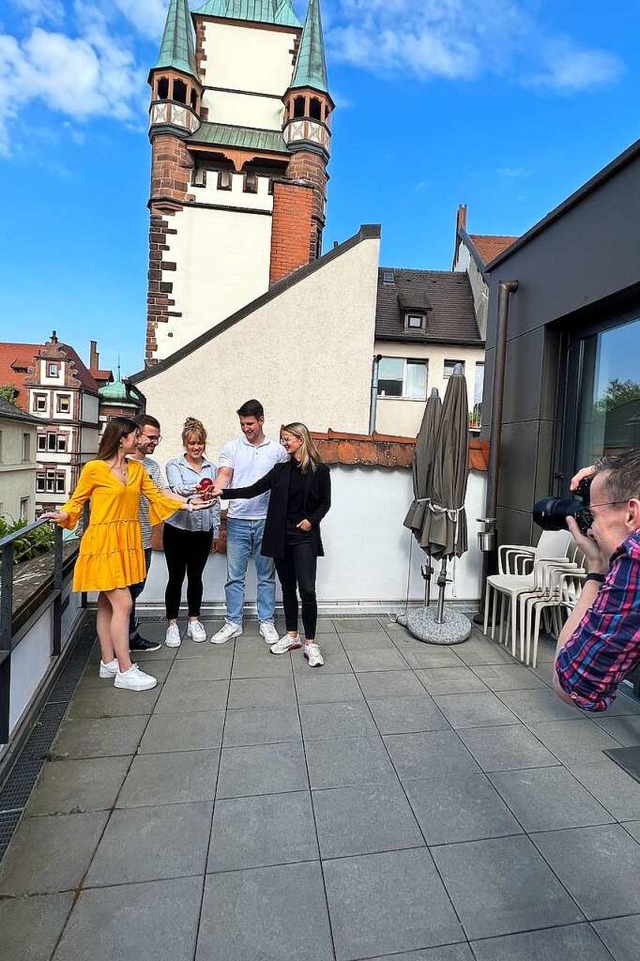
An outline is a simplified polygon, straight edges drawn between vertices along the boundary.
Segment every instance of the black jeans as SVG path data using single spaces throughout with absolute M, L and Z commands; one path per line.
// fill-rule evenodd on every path
M 302 610 L 302 620 L 306 639 L 314 639 L 317 625 L 317 606 L 315 585 L 317 562 L 317 558 L 314 541 L 310 538 L 292 543 L 288 541 L 285 550 L 285 556 L 275 560 L 276 570 L 281 583 L 286 629 L 293 632 L 298 630 L 298 601 L 296 587 L 299 590 Z
M 166 620 L 178 619 L 183 581 L 187 574 L 187 599 L 189 616 L 196 617 L 200 615 L 203 590 L 202 576 L 210 550 L 212 541 L 212 530 L 204 532 L 196 531 L 186 531 L 165 523 L 163 530 L 163 545 L 169 576 L 165 594 Z
M 135 638 L 137 634 L 136 621 L 136 599 L 142 592 L 146 583 L 146 574 L 144 580 L 129 587 L 130 592 L 132 599 L 132 605 L 129 623 L 129 640 Z M 148 575 L 152 552 L 150 548 L 144 550 L 146 571 Z

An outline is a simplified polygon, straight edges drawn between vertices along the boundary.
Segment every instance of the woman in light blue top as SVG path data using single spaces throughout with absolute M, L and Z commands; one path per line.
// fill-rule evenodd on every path
M 163 527 L 163 546 L 169 575 L 165 595 L 165 603 L 168 626 L 165 640 L 166 646 L 177 647 L 181 645 L 181 634 L 177 622 L 184 579 L 186 573 L 188 614 L 187 636 L 196 642 L 206 641 L 206 631 L 200 620 L 200 613 L 203 590 L 202 576 L 211 548 L 213 536 L 217 534 L 220 522 L 219 502 L 212 502 L 211 507 L 194 513 L 179 510 Z M 207 434 L 201 422 L 194 418 L 186 418 L 182 434 L 185 452 L 167 463 L 166 474 L 169 486 L 173 491 L 189 498 L 196 495 L 203 480 L 215 481 L 218 468 L 204 456 Z

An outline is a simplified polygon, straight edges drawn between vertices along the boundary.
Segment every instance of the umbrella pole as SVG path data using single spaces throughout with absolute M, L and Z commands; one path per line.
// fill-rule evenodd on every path
M 425 606 L 430 607 L 430 593 L 431 581 L 434 570 L 432 563 L 431 552 L 427 552 L 427 564 L 421 568 L 421 572 L 422 576 L 425 581 Z
M 444 603 L 447 580 L 446 576 L 447 558 L 443 557 L 441 564 L 438 580 L 439 593 L 435 623 L 440 624 L 444 624 Z

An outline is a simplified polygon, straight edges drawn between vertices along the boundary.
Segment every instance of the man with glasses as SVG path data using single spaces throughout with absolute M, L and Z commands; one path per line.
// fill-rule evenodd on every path
M 559 636 L 553 678 L 553 688 L 561 699 L 587 711 L 605 711 L 614 699 L 619 685 L 640 660 L 640 449 L 614 457 L 606 457 L 593 467 L 582 470 L 572 480 L 572 490 L 585 477 L 592 476 L 589 509 L 592 521 L 587 537 L 581 534 L 574 519 L 570 516 L 566 522 L 573 537 L 585 555 L 588 572 L 580 598 Z
M 133 418 L 139 429 L 135 452 L 130 456 L 142 463 L 155 485 L 163 491 L 168 490 L 168 485 L 157 462 L 148 455 L 153 453 L 161 440 L 159 421 L 150 415 L 142 414 Z M 146 581 L 146 576 L 144 581 L 129 587 L 133 602 L 130 616 L 129 631 L 129 643 L 130 651 L 143 651 L 150 652 L 159 650 L 162 644 L 145 639 L 138 632 L 135 607 L 137 598 L 143 591 Z M 147 572 L 151 561 L 151 526 L 147 499 L 141 496 L 139 517 Z

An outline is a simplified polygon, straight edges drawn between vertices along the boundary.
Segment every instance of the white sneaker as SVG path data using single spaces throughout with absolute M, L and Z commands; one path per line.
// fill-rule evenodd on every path
M 181 638 L 179 629 L 177 624 L 173 623 L 170 623 L 167 629 L 165 639 L 165 645 L 169 647 L 179 647 L 181 644 Z
M 210 638 L 211 643 L 216 644 L 223 644 L 235 637 L 242 635 L 243 631 L 242 627 L 240 625 L 229 623 L 225 623 L 221 629 Z
M 133 664 L 128 670 L 123 672 L 118 671 L 115 676 L 114 687 L 138 692 L 149 690 L 155 687 L 158 683 L 156 678 L 140 670 L 137 664 Z
M 279 636 L 273 622 L 262 622 L 259 628 L 259 632 L 267 644 L 272 645 L 280 640 Z
M 187 636 L 191 638 L 193 641 L 198 643 L 206 641 L 207 637 L 205 629 L 202 623 L 198 620 L 189 621 L 187 627 Z
M 302 643 L 298 634 L 294 638 L 288 634 L 286 634 L 270 647 L 270 653 L 277 655 L 284 654 L 288 651 L 298 649 L 302 647 Z
M 118 672 L 119 666 L 117 659 L 115 659 L 105 664 L 101 659 L 99 669 L 99 677 L 105 679 L 113 679 Z
M 319 647 L 316 643 L 311 643 L 309 644 L 305 644 L 303 653 L 308 662 L 310 667 L 318 667 L 323 666 L 324 662 Z

